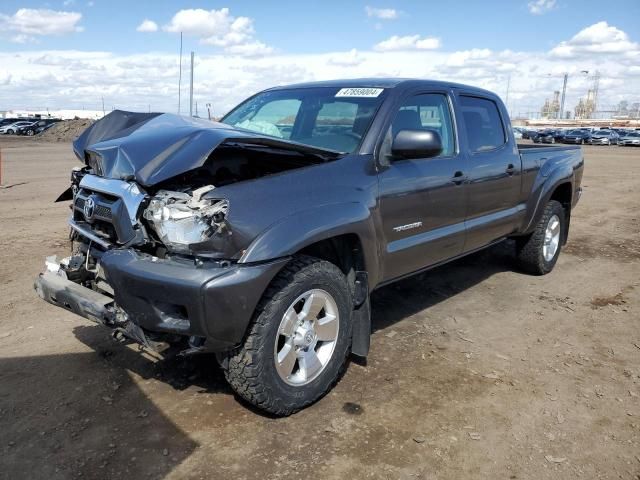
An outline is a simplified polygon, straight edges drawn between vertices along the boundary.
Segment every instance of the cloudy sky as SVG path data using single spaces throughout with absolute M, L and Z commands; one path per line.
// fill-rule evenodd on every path
M 270 86 L 319 79 L 391 76 L 443 79 L 476 85 L 496 91 L 504 100 L 509 83 L 509 108 L 513 114 L 539 110 L 546 97 L 562 87 L 562 75 L 568 72 L 567 109 L 571 109 L 592 83 L 596 68 L 601 74 L 599 108 L 611 108 L 620 101 L 640 102 L 640 0 L 498 0 L 437 2 L 432 0 L 342 1 L 325 0 L 321 2 L 240 0 L 235 2 L 199 1 L 66 0 L 33 1 L 1 0 L 0 5 L 0 110 L 31 108 L 75 108 L 100 109 L 102 96 L 107 108 L 177 112 L 179 32 L 184 34 L 183 113 L 188 112 L 188 51 L 196 51 L 195 97 L 201 109 L 210 102 L 217 116 L 253 92 Z

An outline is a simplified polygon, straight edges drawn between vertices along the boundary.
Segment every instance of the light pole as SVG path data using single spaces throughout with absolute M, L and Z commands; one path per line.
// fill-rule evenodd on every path
M 211 103 L 206 103 L 206 107 L 208 112 L 208 119 L 211 120 L 211 110 L 212 106 Z

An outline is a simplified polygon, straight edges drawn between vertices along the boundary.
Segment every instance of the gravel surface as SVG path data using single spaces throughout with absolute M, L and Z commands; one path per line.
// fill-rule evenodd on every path
M 475 479 L 552 479 L 639 478 L 640 464 L 640 149 L 586 146 L 585 192 L 572 217 L 572 233 L 554 271 L 545 277 L 528 276 L 514 269 L 508 243 L 376 291 L 373 297 L 374 332 L 368 364 L 352 363 L 334 391 L 315 405 L 291 417 L 277 420 L 260 414 L 238 400 L 225 383 L 213 357 L 160 360 L 113 342 L 106 329 L 38 300 L 31 286 L 47 255 L 66 253 L 68 205 L 52 202 L 67 187 L 70 167 L 76 165 L 70 145 L 0 139 L 8 188 L 0 190 L 0 479 L 139 478 L 195 479 L 208 478 L 258 479 L 274 478 Z

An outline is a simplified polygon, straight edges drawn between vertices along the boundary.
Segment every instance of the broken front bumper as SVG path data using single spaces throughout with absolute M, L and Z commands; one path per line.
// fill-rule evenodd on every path
M 90 320 L 106 325 L 113 323 L 114 317 L 114 299 L 73 282 L 51 271 L 45 271 L 36 279 L 34 287 L 41 298 L 54 305 L 59 306 Z
M 140 253 L 132 249 L 109 250 L 100 257 L 100 265 L 107 283 L 113 290 L 113 297 L 100 293 L 59 276 L 54 272 L 48 271 L 36 278 L 35 287 L 40 297 L 50 303 L 107 326 L 116 326 L 116 307 L 125 313 L 125 319 L 146 332 L 203 338 L 206 351 L 222 351 L 233 347 L 241 342 L 258 302 L 271 280 L 289 259 L 285 258 L 259 264 L 222 266 L 218 263 L 195 265 L 192 259 L 183 261 L 163 259 Z

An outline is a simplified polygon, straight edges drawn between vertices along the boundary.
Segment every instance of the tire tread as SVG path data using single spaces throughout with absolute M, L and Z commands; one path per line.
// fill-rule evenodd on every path
M 337 382 L 344 370 L 349 349 L 342 360 L 342 366 L 326 391 L 303 402 L 297 401 L 288 401 L 275 393 L 272 388 L 261 380 L 263 365 L 259 360 L 264 344 L 260 341 L 267 333 L 269 319 L 273 318 L 275 312 L 286 298 L 287 288 L 295 280 L 300 281 L 306 276 L 311 277 L 321 271 L 332 271 L 342 275 L 339 269 L 331 263 L 314 257 L 300 255 L 294 257 L 278 274 L 270 284 L 257 306 L 244 343 L 239 347 L 227 355 L 226 360 L 221 364 L 227 381 L 236 393 L 251 404 L 274 415 L 283 416 L 292 414 L 316 401 L 331 389 Z

